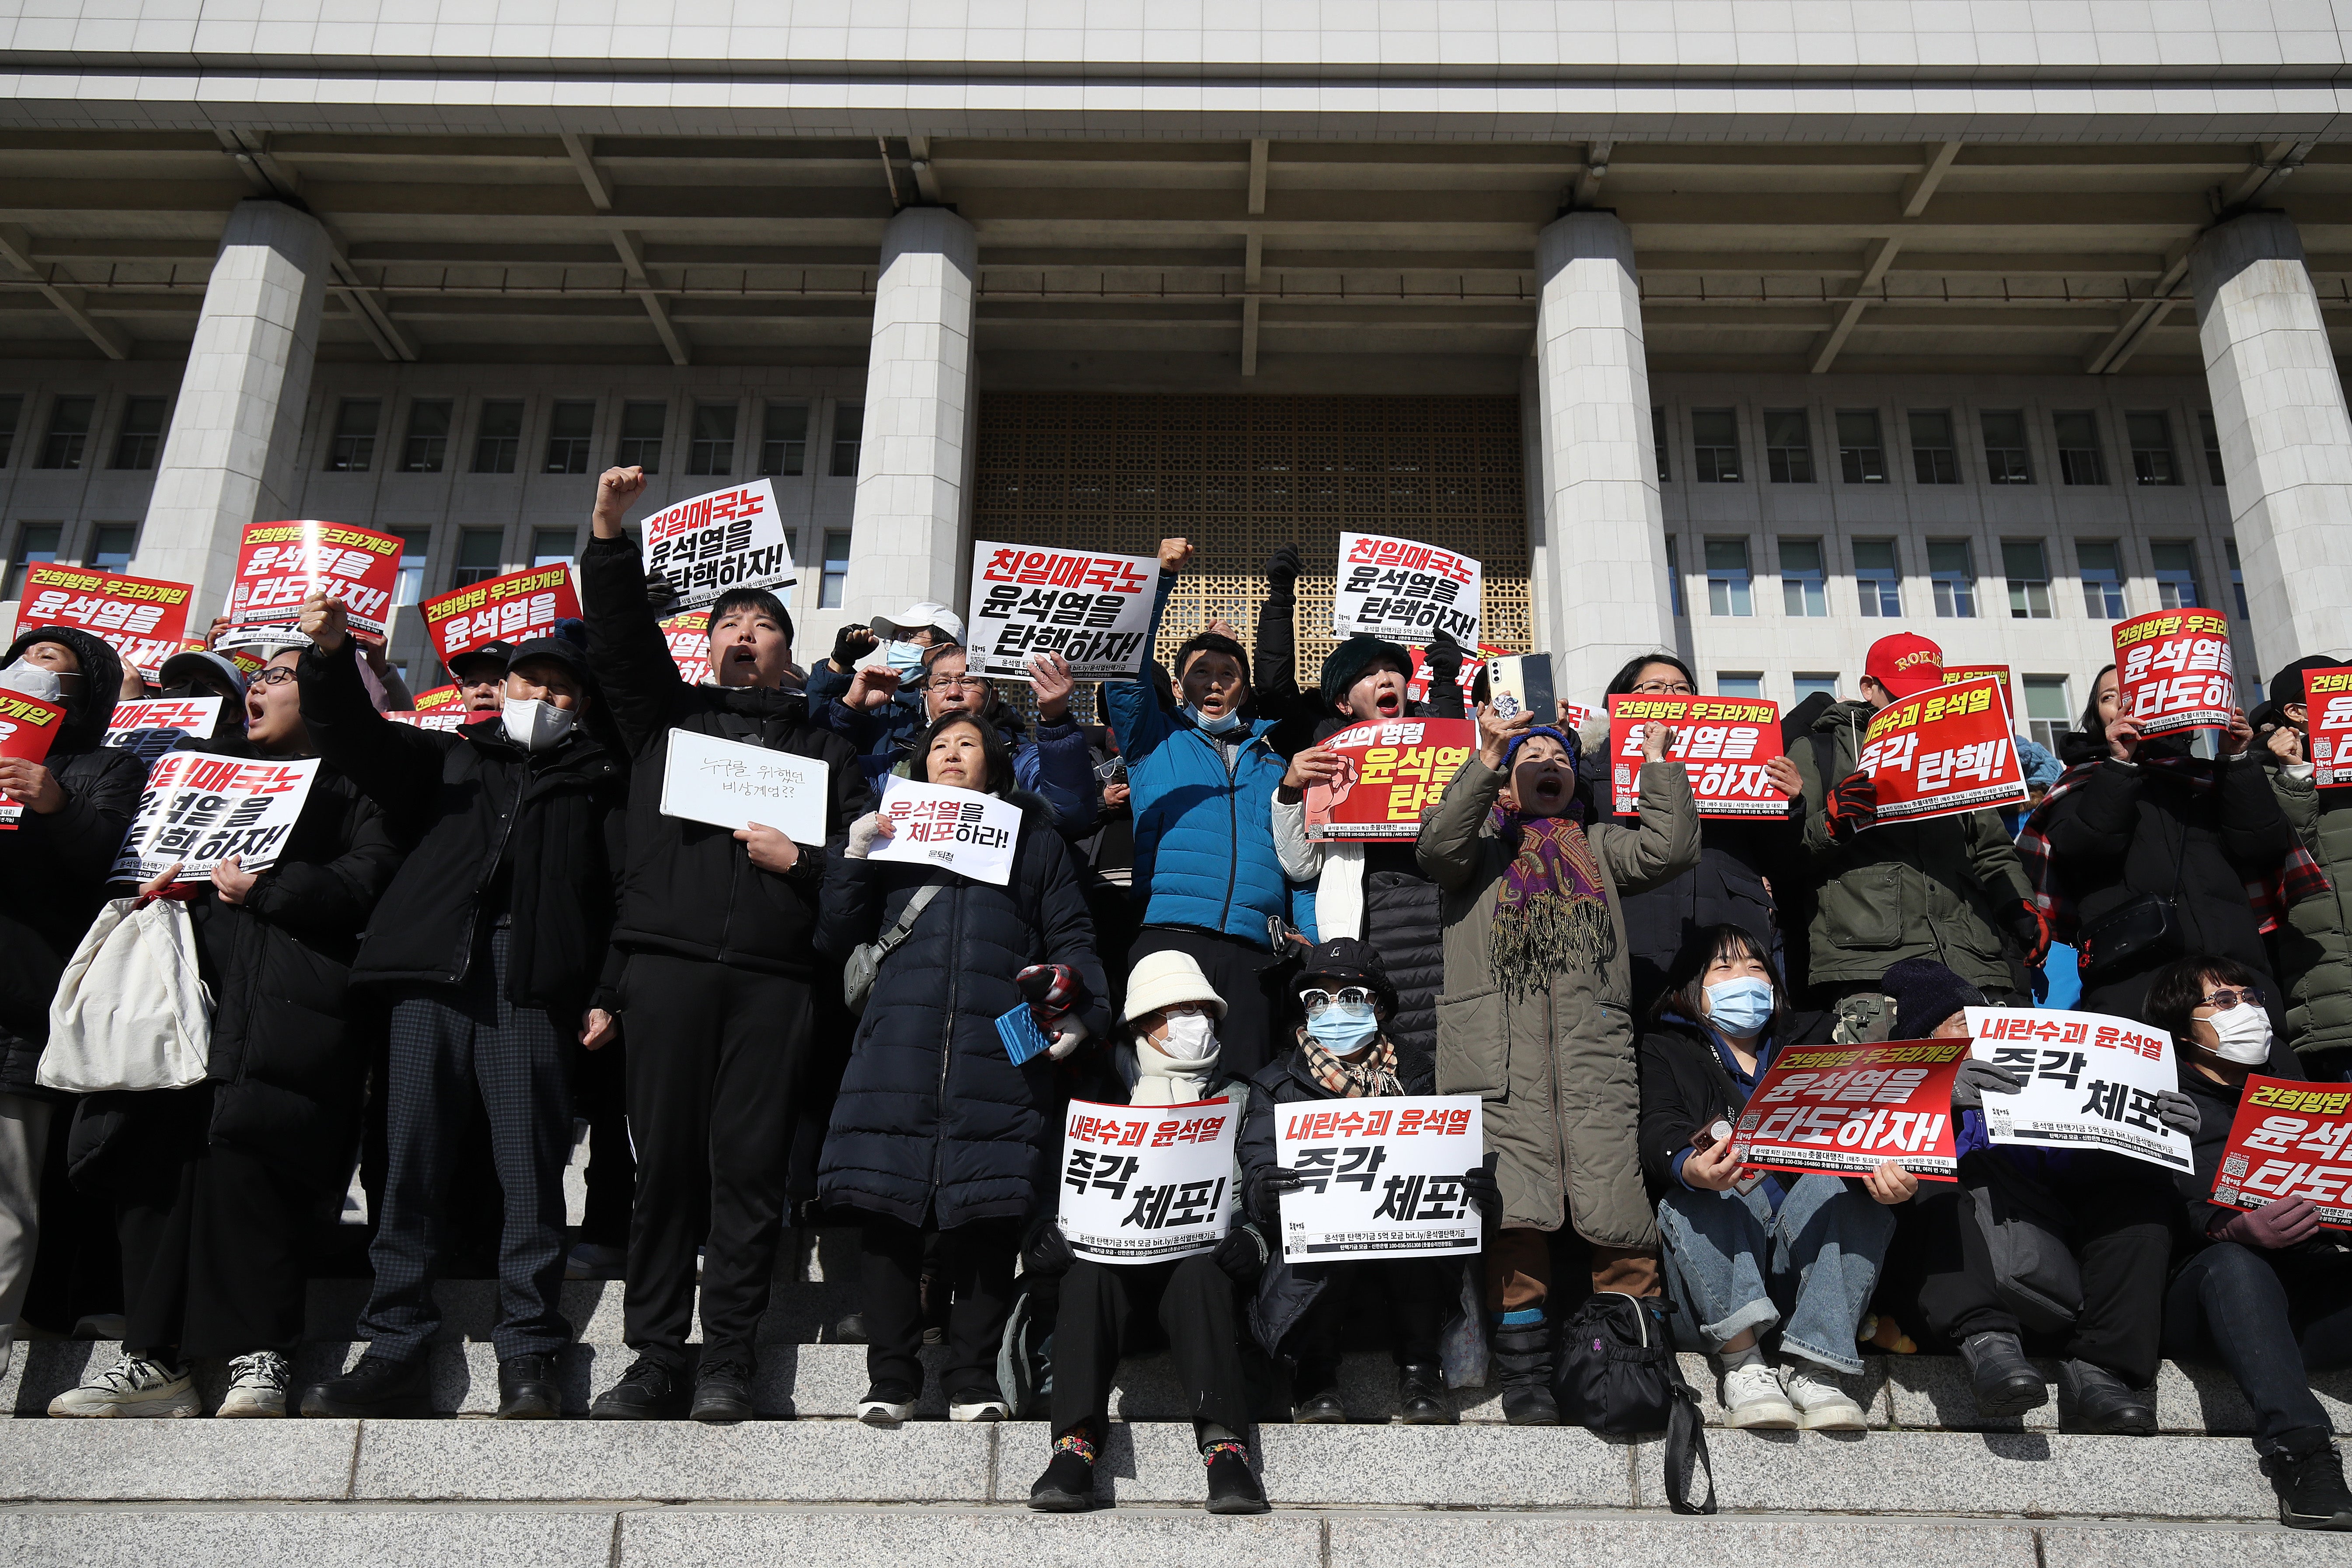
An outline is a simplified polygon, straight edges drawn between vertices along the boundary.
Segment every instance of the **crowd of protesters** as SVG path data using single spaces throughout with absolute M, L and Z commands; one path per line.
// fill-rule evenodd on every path
M 145 764 L 104 742 L 116 695 L 145 689 L 98 637 L 50 626 L 21 631 L 0 685 L 67 710 L 46 762 L 0 760 L 0 791 L 23 812 L 0 839 L 0 1342 L 120 1314 L 122 1359 L 55 1400 L 55 1416 L 201 1415 L 192 1360 L 229 1363 L 217 1416 L 427 1415 L 436 1279 L 491 1261 L 501 1418 L 560 1416 L 566 1272 L 623 1278 L 630 1365 L 593 1399 L 593 1418 L 739 1422 L 755 1415 L 760 1321 L 791 1230 L 856 1226 L 870 1425 L 907 1421 L 922 1399 L 928 1336 L 951 1420 L 1046 1415 L 1052 1437 L 1033 1508 L 1089 1508 L 1120 1354 L 1165 1343 L 1196 1431 L 1213 1511 L 1261 1512 L 1254 1421 L 1346 1422 L 1342 1349 L 1386 1346 L 1405 1423 L 1454 1422 L 1465 1336 L 1513 1425 L 1559 1422 L 1560 1324 L 1591 1296 L 1628 1297 L 1664 1335 L 1716 1358 L 1729 1426 L 1859 1430 L 1865 1352 L 1957 1353 L 1988 1420 L 2056 1401 L 2063 1430 L 2152 1434 L 2159 1357 L 2220 1361 L 2242 1387 L 2287 1524 L 2352 1530 L 2352 1500 L 2310 1373 L 2352 1363 L 2352 1252 L 2301 1196 L 2249 1212 L 2210 1201 L 2246 1078 L 2352 1080 L 2352 793 L 2315 787 L 2304 679 L 2327 654 L 2293 662 L 2224 730 L 2144 736 L 2107 668 L 2055 760 L 2033 747 L 2031 808 L 1883 822 L 1860 753 L 1874 712 L 1942 681 L 1936 645 L 1898 634 L 1867 649 L 1853 700 L 1800 704 L 1769 771 L 1785 816 L 1702 821 L 1666 725 L 1647 727 L 1632 811 L 1614 811 L 1604 731 L 1495 704 L 1459 647 L 1345 638 L 1306 681 L 1294 653 L 1296 548 L 1272 559 L 1253 650 L 1220 622 L 1099 694 L 1100 726 L 1078 721 L 1069 667 L 1045 655 L 1019 703 L 968 664 L 958 616 L 929 602 L 846 630 L 803 672 L 779 599 L 738 588 L 709 605 L 708 679 L 681 678 L 626 519 L 644 476 L 604 473 L 578 573 L 583 619 L 456 661 L 467 724 L 444 731 L 392 722 L 406 689 L 323 595 L 255 669 L 205 651 L 164 665 L 161 690 L 225 700 L 207 752 L 321 763 L 294 830 L 268 869 L 110 883 Z M 1987 1112 L 2023 1083 L 2008 1067 L 1969 1059 L 1953 1079 L 1958 1180 L 1926 1183 L 1896 1160 L 1854 1177 L 1744 1167 L 1729 1130 L 1784 1048 L 1968 1037 L 1967 1008 L 2042 1000 L 2134 1018 L 2171 1037 L 2179 1075 L 2156 1112 L 2193 1144 L 2195 1170 L 1993 1142 Z M 1479 1258 L 1286 1262 L 1276 1120 L 1287 1104 L 1418 1094 L 1479 1096 L 1486 1158 L 1461 1179 L 1485 1226 Z M 67 1096 L 35 1082 L 60 974 L 109 899 L 186 900 L 213 1009 L 206 1079 L 190 1088 Z M 1238 1110 L 1233 1227 L 1211 1251 L 1132 1267 L 1076 1256 L 1055 1218 L 1062 1111 L 1073 1099 L 1163 1107 L 1224 1099 Z M 1337 730 L 1410 715 L 1475 721 L 1476 745 L 1408 841 L 1327 843 L 1306 830 L 1306 793 L 1339 773 Z M 673 731 L 789 752 L 824 777 L 823 841 L 690 821 L 660 809 Z M 1018 810 L 1018 837 L 1002 884 L 875 854 L 893 830 L 876 801 L 892 775 L 994 795 Z M 338 1376 L 297 1380 L 306 1286 L 357 1165 L 369 1212 L 364 1353 Z M 1688 665 L 1664 650 L 1629 662 L 1609 694 L 1700 694 Z M 566 1225 L 576 1121 L 591 1127 L 590 1224 Z M 1052 1390 L 1033 1411 L 1000 1371 L 1042 1342 Z M 1027 1005 L 1046 1048 L 1017 1061 L 998 1023 Z M 1193 550 L 1162 541 L 1153 631 Z

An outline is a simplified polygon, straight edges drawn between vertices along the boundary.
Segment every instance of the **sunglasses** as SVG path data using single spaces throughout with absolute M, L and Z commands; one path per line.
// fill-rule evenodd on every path
M 2250 987 L 2242 989 L 2216 988 L 2206 995 L 2200 1006 L 2224 1010 L 2242 1005 L 2261 1008 L 2266 1005 L 2266 994 L 2258 988 Z
M 1353 1006 L 1371 1005 L 1375 999 L 1374 994 L 1367 988 L 1349 985 L 1334 993 L 1314 988 L 1299 992 L 1299 997 L 1308 1016 L 1316 1016 L 1336 1002 Z

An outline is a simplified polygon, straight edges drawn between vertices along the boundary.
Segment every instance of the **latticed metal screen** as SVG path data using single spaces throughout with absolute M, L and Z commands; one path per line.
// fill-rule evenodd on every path
M 1162 537 L 1189 537 L 1198 553 L 1171 601 L 1157 652 L 1161 659 L 1214 616 L 1232 621 L 1247 647 L 1265 593 L 1263 563 L 1280 544 L 1297 543 L 1304 559 L 1297 625 L 1301 679 L 1309 681 L 1332 645 L 1331 616 L 1338 536 L 1342 530 L 1395 534 L 1462 551 L 1484 563 L 1483 640 L 1525 650 L 1531 643 L 1528 546 L 1518 400 L 1512 396 L 1123 395 L 995 392 L 982 394 L 979 409 L 974 532 L 979 539 L 1150 554 Z

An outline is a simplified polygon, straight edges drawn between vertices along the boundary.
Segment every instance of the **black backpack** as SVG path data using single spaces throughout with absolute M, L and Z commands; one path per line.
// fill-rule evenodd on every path
M 1664 1471 L 1670 1508 L 1677 1514 L 1715 1514 L 1717 1503 L 1696 1394 L 1683 1377 L 1663 1320 L 1675 1305 L 1663 1298 L 1639 1299 L 1618 1291 L 1593 1294 L 1562 1324 L 1556 1396 L 1564 1419 L 1577 1421 L 1596 1434 L 1621 1436 L 1665 1432 Z M 1704 1502 L 1690 1502 L 1695 1478 L 1703 1470 L 1706 1478 Z

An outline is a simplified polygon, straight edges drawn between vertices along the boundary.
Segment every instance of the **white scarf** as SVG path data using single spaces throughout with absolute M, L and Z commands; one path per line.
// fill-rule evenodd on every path
M 1206 1056 L 1192 1059 L 1171 1057 L 1141 1040 L 1134 1041 L 1120 1058 L 1120 1065 L 1130 1084 L 1130 1105 L 1162 1106 L 1198 1102 L 1210 1097 L 1211 1086 L 1221 1054 L 1221 1045 L 1213 1033 Z

